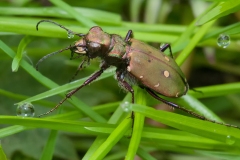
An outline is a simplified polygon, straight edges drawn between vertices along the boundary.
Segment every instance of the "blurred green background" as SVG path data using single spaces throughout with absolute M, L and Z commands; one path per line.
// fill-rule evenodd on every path
M 161 43 L 175 43 L 172 49 L 175 57 L 190 43 L 189 39 L 182 39 L 178 46 L 176 41 L 187 28 L 190 27 L 191 22 L 207 9 L 213 3 L 217 1 L 189 0 L 133 0 L 129 1 L 125 0 L 86 0 L 76 1 L 70 0 L 64 2 L 73 7 L 77 7 L 84 14 L 75 17 L 56 4 L 57 0 L 53 1 L 41 0 L 37 1 L 27 0 L 4 0 L 0 2 L 0 40 L 6 44 L 13 50 L 17 52 L 20 41 L 26 34 L 32 36 L 31 42 L 24 48 L 22 58 L 34 67 L 40 58 L 47 54 L 64 48 L 72 44 L 77 40 L 76 36 L 72 39 L 68 39 L 66 32 L 51 24 L 41 24 L 38 31 L 35 30 L 35 26 L 38 21 L 42 19 L 50 19 L 60 23 L 68 27 L 77 32 L 86 33 L 90 27 L 77 21 L 76 17 L 80 19 L 89 19 L 94 23 L 102 27 L 106 32 L 114 34 L 119 34 L 124 37 L 129 29 L 133 30 L 135 38 L 146 42 L 158 48 Z M 204 95 L 198 87 L 210 86 L 231 83 L 235 83 L 240 81 L 240 61 L 239 30 L 232 33 L 228 34 L 229 29 L 226 27 L 235 24 L 237 28 L 240 17 L 239 6 L 236 2 L 236 7 L 223 15 L 215 17 L 216 21 L 210 28 L 206 34 L 194 48 L 182 66 L 183 71 L 187 77 L 190 87 L 200 91 L 196 93 L 192 90 L 193 95 Z M 27 98 L 38 94 L 47 91 L 49 88 L 44 86 L 23 69 L 20 67 L 16 72 L 12 72 L 12 59 L 2 49 L 0 52 L 0 115 L 16 116 L 16 106 L 14 104 Z M 33 130 L 27 130 L 5 137 L 1 135 L 1 143 L 6 154 L 9 159 L 39 159 L 50 131 L 46 129 L 35 129 Z M 83 89 L 75 95 L 90 107 L 107 103 L 122 101 L 126 93 L 119 88 L 114 76 L 110 77 L 92 84 Z M 68 83 L 78 67 L 80 59 L 70 60 L 70 51 L 67 51 L 51 57 L 41 63 L 39 69 L 40 73 L 60 85 Z M 200 99 L 204 104 L 225 121 L 232 124 L 240 125 L 239 121 L 240 117 L 240 98 L 239 91 L 232 91 L 231 94 L 219 92 L 220 96 L 211 96 Z M 57 137 L 56 146 L 54 150 L 54 159 L 81 159 L 94 140 L 93 136 L 80 135 L 75 133 L 71 133 L 61 132 Z M 213 155 L 203 156 L 204 154 L 186 154 L 161 149 L 151 153 L 158 159 L 207 159 L 207 157 L 213 157 Z M 36 115 L 46 112 L 61 100 L 61 96 L 54 96 L 44 99 L 53 102 L 45 105 L 37 103 L 33 103 L 36 110 Z M 94 59 L 88 67 L 79 73 L 76 79 L 84 78 L 90 75 L 99 68 L 100 59 Z M 227 48 L 219 47 L 217 43 L 218 36 L 223 33 L 229 35 L 231 39 L 231 43 Z M 69 111 L 76 110 L 69 103 L 65 103 L 64 111 Z M 197 20 L 194 26 L 195 28 L 189 36 L 191 37 L 198 32 Z M 148 95 L 148 104 L 155 105 L 158 103 Z M 112 151 L 113 154 L 119 150 L 126 151 L 117 145 Z M 110 111 L 102 115 L 109 117 L 112 112 Z M 216 30 L 224 31 L 217 35 Z M 2 124 L 2 129 L 7 126 Z M 103 11 L 98 14 L 97 10 Z M 120 156 L 119 160 L 125 158 Z

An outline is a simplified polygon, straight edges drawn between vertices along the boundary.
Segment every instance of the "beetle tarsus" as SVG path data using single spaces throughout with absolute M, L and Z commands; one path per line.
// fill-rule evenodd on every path
M 195 117 L 200 119 L 203 120 L 218 124 L 230 127 L 232 127 L 240 129 L 240 127 L 234 125 L 226 124 L 221 122 L 217 122 L 214 120 L 209 119 L 205 117 L 194 112 L 184 108 L 174 103 L 168 101 L 162 98 L 155 93 L 155 92 L 148 88 L 145 88 L 148 93 L 153 97 L 158 100 L 161 101 L 166 104 L 170 106 L 181 110 L 188 113 L 189 114 L 190 114 Z
M 47 112 L 42 114 L 38 115 L 38 117 L 41 117 L 45 115 L 49 114 L 55 110 L 61 105 L 69 98 L 66 97 L 60 101 L 56 106 Z

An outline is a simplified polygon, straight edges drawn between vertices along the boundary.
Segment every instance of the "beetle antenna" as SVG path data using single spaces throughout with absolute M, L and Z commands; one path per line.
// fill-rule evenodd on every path
M 46 55 L 39 60 L 36 65 L 36 70 L 38 70 L 38 67 L 40 63 L 49 57 L 54 55 L 58 53 L 60 53 L 66 50 L 68 50 L 72 48 L 76 47 L 75 44 L 74 46 L 70 46 L 65 48 L 51 53 Z
M 80 37 L 86 36 L 85 35 L 85 34 L 73 32 L 72 30 L 68 29 L 62 25 L 53 21 L 49 20 L 42 20 L 38 22 L 36 26 L 36 30 L 38 30 L 38 27 L 40 23 L 45 22 L 49 22 L 54 24 L 62 28 L 68 32 L 68 33 L 76 35 Z

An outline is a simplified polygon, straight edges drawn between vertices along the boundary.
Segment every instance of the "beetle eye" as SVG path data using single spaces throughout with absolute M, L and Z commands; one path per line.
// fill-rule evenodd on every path
M 97 49 L 98 51 L 101 47 L 102 46 L 98 43 L 93 42 L 89 42 L 88 44 L 88 46 L 89 44 L 88 49 L 89 47 L 96 51 Z
M 101 44 L 94 42 L 89 42 L 87 47 L 88 49 L 89 56 L 92 58 L 94 58 L 98 56 L 98 53 L 102 52 L 101 51 Z

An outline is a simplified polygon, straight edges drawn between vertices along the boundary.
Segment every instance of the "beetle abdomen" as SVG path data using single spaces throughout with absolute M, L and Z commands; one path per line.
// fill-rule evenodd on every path
M 140 83 L 149 88 L 157 92 L 162 95 L 169 97 L 179 97 L 187 93 L 188 87 L 185 77 L 181 70 L 174 60 L 170 57 L 166 55 L 162 52 L 140 41 L 131 38 L 131 46 L 127 55 L 130 60 L 128 68 L 127 67 L 128 72 L 138 79 Z

